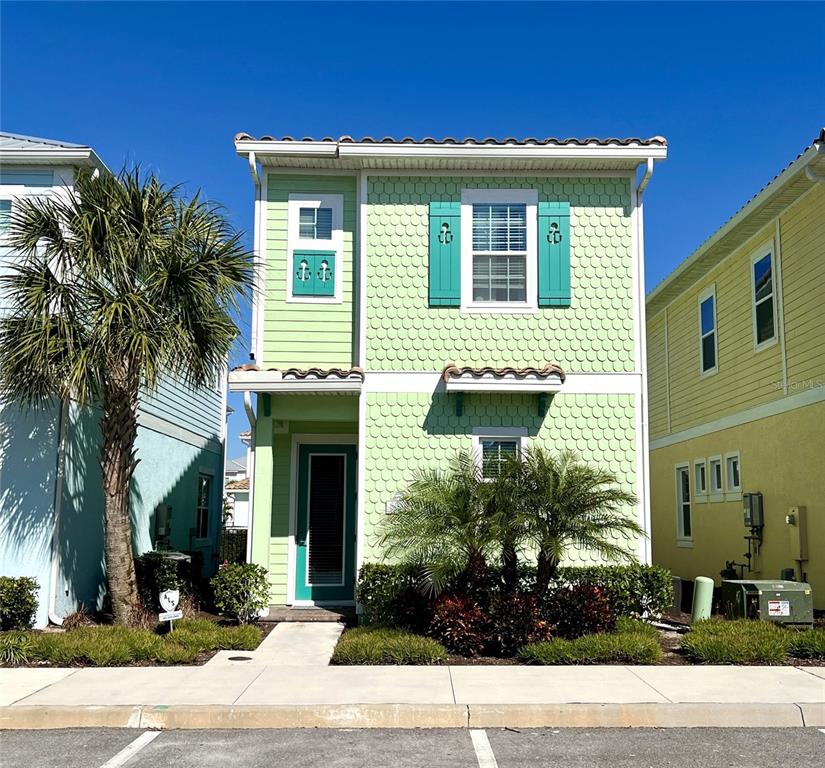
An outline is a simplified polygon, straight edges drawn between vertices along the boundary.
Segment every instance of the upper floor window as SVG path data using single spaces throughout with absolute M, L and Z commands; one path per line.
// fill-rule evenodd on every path
M 0 235 L 8 231 L 10 225 L 11 215 L 11 200 L 5 199 L 0 200 Z
M 753 318 L 755 347 L 759 347 L 773 341 L 775 337 L 775 318 L 772 250 L 767 252 L 761 251 L 752 259 Z
M 318 240 L 316 239 L 332 240 L 332 208 L 328 207 L 301 207 L 299 210 L 299 237 L 303 239 Z
M 288 228 L 286 287 L 286 301 L 293 303 L 341 303 L 343 294 L 343 194 L 305 194 L 293 193 L 288 198 Z
M 470 237 L 462 238 L 462 307 L 482 311 L 533 311 L 536 307 L 536 267 L 537 191 L 532 190 L 465 189 L 462 194 L 462 231 L 470 233 Z
M 700 353 L 700 369 L 702 374 L 711 373 L 717 371 L 717 347 L 715 295 L 715 286 L 712 285 L 701 294 L 699 298 Z

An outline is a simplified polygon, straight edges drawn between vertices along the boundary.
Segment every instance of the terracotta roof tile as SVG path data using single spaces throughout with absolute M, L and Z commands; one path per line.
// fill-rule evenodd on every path
M 266 370 L 280 372 L 284 379 L 302 380 L 309 379 L 327 379 L 334 378 L 341 379 L 358 378 L 363 381 L 364 375 L 363 370 L 359 367 L 354 367 L 347 369 L 338 368 L 324 369 L 314 367 L 307 369 L 292 368 L 282 369 L 276 368 L 262 369 L 254 364 L 248 363 L 231 369 L 234 371 L 259 371 Z
M 309 137 L 300 138 L 289 136 L 274 137 L 270 135 L 265 135 L 257 139 L 246 132 L 238 132 L 235 137 L 236 141 L 266 141 L 352 143 L 459 146 L 481 146 L 488 145 L 501 146 L 505 145 L 518 146 L 585 146 L 589 145 L 602 146 L 626 146 L 631 145 L 654 146 L 667 146 L 667 140 L 660 135 L 647 138 L 635 137 L 620 138 L 616 137 L 599 138 L 595 137 L 579 138 L 572 137 L 564 138 L 548 137 L 544 138 L 532 137 L 519 138 L 509 137 L 502 138 L 488 137 L 481 138 L 467 137 L 460 139 L 453 137 L 436 138 L 426 137 L 418 139 L 408 136 L 400 138 L 367 136 L 359 138 L 344 136 L 337 138 L 327 136 L 320 139 Z
M 249 478 L 244 478 L 242 479 L 236 480 L 228 482 L 225 487 L 225 490 L 249 490 Z
M 529 367 L 520 368 L 508 367 L 493 368 L 488 366 L 482 368 L 466 366 L 447 365 L 443 370 L 442 377 L 445 382 L 451 379 L 468 376 L 479 378 L 486 376 L 491 376 L 498 379 L 502 379 L 507 377 L 520 379 L 531 378 L 547 379 L 552 376 L 558 376 L 563 383 L 566 377 L 562 368 L 554 363 L 548 363 L 543 368 Z

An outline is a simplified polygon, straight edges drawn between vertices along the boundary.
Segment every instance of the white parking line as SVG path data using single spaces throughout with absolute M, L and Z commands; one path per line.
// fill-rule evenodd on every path
M 138 752 L 161 734 L 161 731 L 146 731 L 129 744 L 100 767 L 101 768 L 120 768 Z
M 470 730 L 470 734 L 471 738 L 478 762 L 479 768 L 499 768 L 490 744 L 485 730 Z

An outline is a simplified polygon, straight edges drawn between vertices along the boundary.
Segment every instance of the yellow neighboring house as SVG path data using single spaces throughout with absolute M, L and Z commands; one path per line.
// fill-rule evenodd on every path
M 703 574 L 718 581 L 729 560 L 744 565 L 744 578 L 778 579 L 782 574 L 811 582 L 815 608 L 825 609 L 825 128 L 812 144 L 671 274 L 646 299 L 653 560 L 687 580 Z M 744 507 L 753 514 L 746 525 Z

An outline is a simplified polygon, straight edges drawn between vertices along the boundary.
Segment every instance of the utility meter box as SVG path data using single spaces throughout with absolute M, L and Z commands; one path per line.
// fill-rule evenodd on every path
M 762 619 L 789 625 L 813 625 L 813 612 L 812 591 L 809 584 L 801 582 L 760 580 L 756 581 L 736 580 L 723 580 L 721 584 L 721 604 L 724 615 L 728 618 Z

